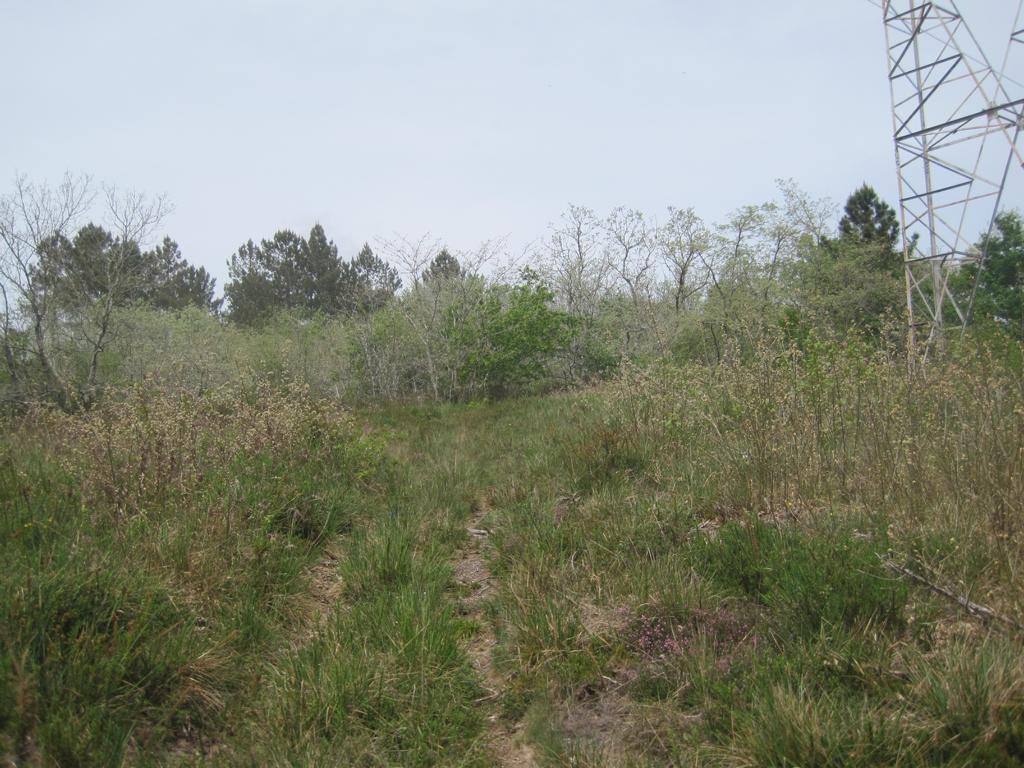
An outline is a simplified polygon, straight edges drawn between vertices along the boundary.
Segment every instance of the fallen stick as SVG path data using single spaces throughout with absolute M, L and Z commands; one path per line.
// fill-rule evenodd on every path
M 889 557 L 880 555 L 883 566 L 907 578 L 956 603 L 969 613 L 986 623 L 997 622 L 1020 633 L 1024 633 L 1024 626 L 1013 620 L 998 614 L 990 608 L 974 602 L 964 596 L 933 582 L 921 575 L 895 562 Z

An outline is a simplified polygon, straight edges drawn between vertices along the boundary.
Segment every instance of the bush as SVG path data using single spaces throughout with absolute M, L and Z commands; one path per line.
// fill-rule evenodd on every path
M 464 359 L 459 370 L 459 376 L 467 392 L 481 391 L 494 397 L 520 391 L 544 378 L 555 356 L 571 339 L 573 325 L 569 316 L 551 306 L 555 295 L 531 273 L 527 273 L 524 282 L 515 286 L 489 286 L 470 323 L 450 317 L 446 335 L 463 353 Z

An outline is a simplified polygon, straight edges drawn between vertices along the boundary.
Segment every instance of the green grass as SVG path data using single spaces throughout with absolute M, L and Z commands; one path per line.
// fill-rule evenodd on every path
M 11 426 L 0 463 L 0 627 L 0 752 L 30 765 L 494 765 L 514 729 L 541 765 L 909 766 L 1024 764 L 1024 655 L 1020 637 L 966 616 L 952 603 L 895 577 L 881 562 L 890 555 L 1012 618 L 1021 616 L 1024 596 L 1019 584 L 1022 455 L 1007 449 L 1024 438 L 1024 385 L 1012 368 L 969 360 L 931 381 L 912 380 L 898 361 L 831 358 L 819 350 L 813 360 L 779 354 L 753 364 L 631 373 L 595 391 L 468 405 L 392 405 L 349 416 L 300 392 L 266 389 L 185 407 L 175 397 L 149 393 L 86 416 L 39 415 Z M 467 543 L 466 524 L 476 518 L 490 532 L 483 544 L 492 584 L 480 615 L 462 616 L 452 563 Z M 480 679 L 465 644 L 481 631 L 494 633 L 492 681 Z
M 693 560 L 713 581 L 769 608 L 778 633 L 792 636 L 811 635 L 836 626 L 854 627 L 868 623 L 901 626 L 908 595 L 907 587 L 882 567 L 880 556 L 886 551 L 885 542 L 860 540 L 850 529 L 802 530 L 795 525 L 781 526 L 767 524 L 755 517 L 743 522 L 730 522 L 723 526 L 714 540 L 700 539 L 694 549 Z

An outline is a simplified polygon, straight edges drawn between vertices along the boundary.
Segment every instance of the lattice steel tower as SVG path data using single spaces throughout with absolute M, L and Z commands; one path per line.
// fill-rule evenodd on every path
M 955 297 L 949 289 L 949 275 L 966 263 L 985 261 L 975 245 L 980 233 L 991 232 L 1009 172 L 1024 163 L 1017 145 L 1024 120 L 1024 86 L 1006 74 L 1016 48 L 1024 48 L 1020 5 L 999 70 L 994 69 L 953 0 L 942 4 L 917 0 L 885 0 L 881 2 L 886 33 L 906 280 L 906 290 L 912 346 L 925 353 L 942 341 L 946 327 L 964 328 L 970 319 L 974 295 Z

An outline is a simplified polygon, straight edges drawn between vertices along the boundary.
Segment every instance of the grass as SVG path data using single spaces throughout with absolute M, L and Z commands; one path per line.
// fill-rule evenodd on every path
M 985 353 L 935 362 L 928 377 L 910 376 L 898 358 L 868 350 L 821 346 L 801 351 L 767 350 L 719 366 L 626 370 L 616 382 L 585 392 L 471 405 L 377 407 L 352 415 L 297 388 L 260 386 L 186 395 L 144 385 L 84 416 L 31 413 L 7 431 L 0 470 L 0 545 L 6 566 L 0 578 L 0 752 L 25 765 L 493 765 L 525 743 L 537 765 L 912 766 L 1020 765 L 1024 760 L 1024 665 L 1020 636 L 964 615 L 953 603 L 896 578 L 881 562 L 890 556 L 1012 619 L 1024 614 L 1019 568 L 1024 486 L 1024 387 L 1019 370 Z M 484 528 L 491 587 L 480 617 L 467 618 L 452 570 L 471 518 Z M 486 629 L 497 641 L 487 661 L 503 684 L 494 699 L 466 650 L 469 640 Z

